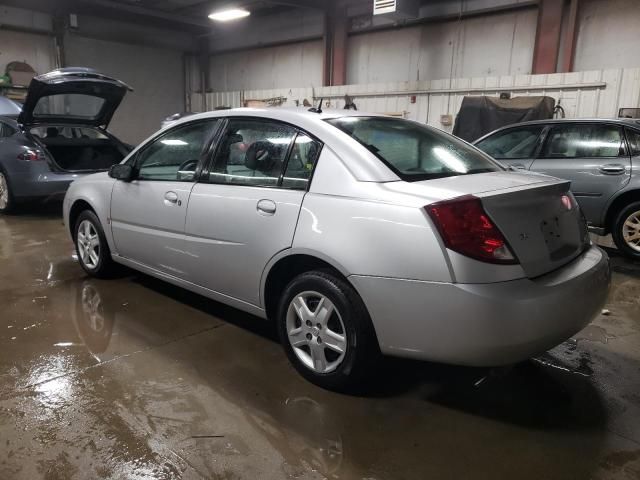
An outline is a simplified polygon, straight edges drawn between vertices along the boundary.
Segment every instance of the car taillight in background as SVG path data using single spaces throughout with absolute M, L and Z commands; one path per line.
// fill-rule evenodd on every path
M 485 211 L 479 198 L 470 195 L 432 204 L 425 207 L 428 214 L 435 224 L 447 248 L 463 255 L 485 262 L 497 264 L 518 264 L 517 260 L 511 251 L 503 235 L 495 225 Z
M 21 160 L 30 161 L 40 161 L 45 160 L 45 155 L 41 150 L 33 149 L 26 149 L 16 157 Z

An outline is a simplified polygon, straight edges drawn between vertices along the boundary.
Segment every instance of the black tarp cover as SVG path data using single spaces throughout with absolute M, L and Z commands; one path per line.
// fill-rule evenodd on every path
M 544 96 L 517 97 L 510 99 L 501 99 L 497 97 L 479 96 L 465 96 L 455 122 L 453 134 L 467 141 L 471 142 L 496 129 L 504 126 L 525 121 L 552 118 L 556 101 L 552 97 Z

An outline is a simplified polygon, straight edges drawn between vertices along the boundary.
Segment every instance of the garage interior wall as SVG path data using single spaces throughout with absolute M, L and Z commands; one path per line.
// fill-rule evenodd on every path
M 311 86 L 322 85 L 322 69 L 323 47 L 322 41 L 318 40 L 289 45 L 270 47 L 251 50 L 225 53 L 212 56 L 210 62 L 210 88 L 215 91 L 222 91 L 240 89 L 253 89 L 287 87 Z
M 420 26 L 351 36 L 348 41 L 347 60 L 347 84 L 429 80 L 447 78 L 524 74 L 531 72 L 537 17 L 535 8 L 515 12 L 437 23 L 431 23 Z
M 588 70 L 608 68 L 635 67 L 640 66 L 640 0 L 581 0 L 579 12 L 579 27 L 574 65 L 574 70 Z
M 13 61 L 19 61 L 27 63 L 37 72 L 41 73 L 49 71 L 55 68 L 55 46 L 53 37 L 48 35 L 43 35 L 6 30 L 0 30 L 0 73 L 4 74 L 7 64 Z
M 120 79 L 132 87 L 134 91 L 127 94 L 111 123 L 110 131 L 125 142 L 136 144 L 160 128 L 161 121 L 169 115 L 184 110 L 184 81 L 182 53 L 177 50 L 140 45 L 135 45 L 84 37 L 79 35 L 72 34 L 65 37 L 66 64 L 70 65 L 91 67 Z

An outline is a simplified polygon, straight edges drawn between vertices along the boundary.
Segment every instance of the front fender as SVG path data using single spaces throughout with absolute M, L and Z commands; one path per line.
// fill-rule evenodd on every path
M 108 245 L 112 254 L 116 253 L 115 246 L 110 225 L 110 212 L 111 196 L 115 180 L 109 177 L 107 173 L 98 173 L 79 180 L 72 183 L 65 196 L 63 207 L 63 216 L 64 222 L 70 233 L 72 228 L 69 218 L 74 205 L 79 201 L 86 202 L 94 211 L 98 217 L 103 228 Z

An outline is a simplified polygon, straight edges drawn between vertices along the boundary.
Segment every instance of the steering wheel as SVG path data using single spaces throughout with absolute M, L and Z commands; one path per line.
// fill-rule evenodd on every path
M 190 159 L 180 164 L 178 169 L 177 176 L 177 180 L 181 180 L 190 179 L 190 177 L 195 171 L 198 164 L 199 159 Z

